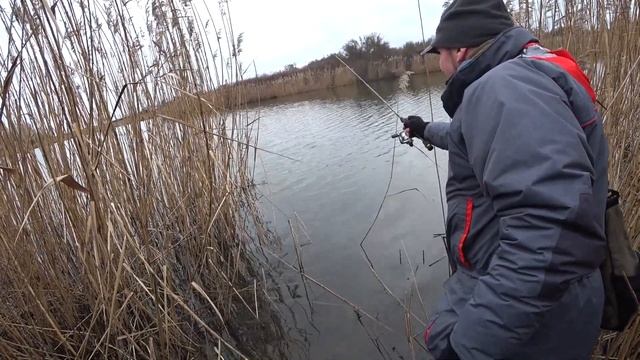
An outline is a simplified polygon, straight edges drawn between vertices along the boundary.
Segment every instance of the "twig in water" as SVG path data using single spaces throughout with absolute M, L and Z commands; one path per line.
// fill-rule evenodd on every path
M 294 215 L 298 221 L 300 228 L 304 234 L 308 241 L 307 243 L 303 244 L 301 244 L 302 247 L 312 244 L 312 240 L 308 232 L 308 230 L 305 224 L 300 217 L 295 211 L 294 214 Z
M 378 352 L 380 356 L 384 359 L 391 358 L 383 343 L 381 342 L 379 337 L 372 334 L 369 329 L 362 321 L 361 315 L 356 312 L 356 318 L 361 327 L 363 328 L 367 336 Z
M 305 273 L 301 274 L 310 281 L 316 285 L 320 287 L 344 303 L 348 305 L 358 313 L 364 315 L 370 319 L 377 323 L 390 332 L 395 332 L 392 328 L 382 322 L 358 306 L 347 299 L 340 295 L 312 277 Z M 265 248 L 265 252 L 268 253 L 280 262 L 289 268 L 297 272 L 300 272 L 296 267 L 290 264 L 286 261 L 274 253 L 270 250 Z
M 442 256 L 433 262 L 428 265 L 428 267 L 431 267 L 439 262 L 444 259 L 447 258 L 447 255 L 444 255 Z
M 408 312 L 407 314 L 406 311 L 404 315 L 405 332 L 408 345 L 413 360 L 415 360 L 415 349 L 413 345 L 413 339 L 411 335 L 412 324 L 411 323 L 411 317 Z M 411 306 L 411 300 L 413 291 L 411 287 L 410 291 L 407 301 L 408 304 L 406 305 L 410 310 Z
M 392 292 L 380 277 L 373 267 L 371 263 L 369 263 L 370 269 L 374 275 L 376 279 L 382 286 L 385 291 L 388 294 L 395 299 L 398 304 L 407 312 L 411 313 L 411 314 L 421 325 L 426 326 L 426 323 L 421 320 L 418 316 L 414 314 L 408 309 L 406 307 L 402 301 Z M 366 256 L 366 253 L 364 253 L 363 256 Z
M 412 278 L 418 298 L 420 302 L 421 306 L 421 307 L 425 313 L 425 319 L 427 316 L 425 308 L 425 305 L 420 293 L 417 281 L 416 272 L 413 267 L 411 261 L 409 254 L 408 253 L 403 239 L 401 243 L 406 256 L 408 262 L 409 268 L 412 272 Z
M 310 299 L 307 287 L 306 279 L 304 275 L 305 273 L 304 266 L 302 261 L 302 257 L 300 253 L 300 246 L 298 242 L 290 219 L 288 222 L 292 238 L 298 264 L 298 267 L 305 293 L 306 298 L 311 312 L 311 317 L 313 317 L 314 309 Z

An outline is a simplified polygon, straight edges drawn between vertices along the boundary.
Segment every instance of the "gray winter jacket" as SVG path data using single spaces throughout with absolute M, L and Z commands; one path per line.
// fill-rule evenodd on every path
M 452 118 L 451 123 L 431 123 L 425 130 L 425 138 L 438 147 L 449 150 L 449 176 L 447 184 L 448 216 L 446 234 L 455 273 L 444 283 L 445 294 L 425 333 L 428 349 L 437 359 L 587 359 L 598 336 L 603 302 L 603 289 L 598 268 L 605 255 L 604 219 L 607 190 L 607 145 L 600 116 L 587 90 L 562 68 L 549 62 L 522 55 L 525 45 L 537 40 L 525 30 L 517 27 L 503 32 L 487 50 L 473 60 L 464 63 L 449 81 L 442 98 L 445 109 Z

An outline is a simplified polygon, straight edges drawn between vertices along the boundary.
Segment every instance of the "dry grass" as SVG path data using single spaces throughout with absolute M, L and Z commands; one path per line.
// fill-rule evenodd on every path
M 587 70 L 596 89 L 599 99 L 606 108 L 602 110 L 610 146 L 610 168 L 609 175 L 610 185 L 621 191 L 624 210 L 629 232 L 636 247 L 640 247 L 640 136 L 640 123 L 638 119 L 640 104 L 637 99 L 640 82 L 640 7 L 639 1 L 621 0 L 604 1 L 596 0 L 559 1 L 555 0 L 519 1 L 516 18 L 523 25 L 533 29 L 548 47 L 564 47 L 572 51 Z M 618 334 L 603 334 L 594 358 L 640 359 L 640 319 L 636 319 L 625 332 Z
M 132 23 L 130 6 L 118 1 L 55 1 L 50 9 L 42 1 L 15 0 L 0 13 L 0 18 L 9 37 L 8 48 L 3 48 L 0 71 L 3 77 L 0 130 L 0 358 L 208 358 L 282 357 L 285 344 L 274 340 L 283 334 L 257 270 L 252 250 L 273 242 L 257 212 L 250 174 L 256 136 L 242 110 L 244 98 L 239 90 L 233 93 L 228 108 L 218 108 L 195 95 L 215 89 L 220 83 L 237 81 L 242 69 L 232 51 L 238 46 L 224 0 L 221 25 L 202 21 L 187 1 L 159 0 L 149 2 L 147 27 Z M 183 96 L 182 108 L 166 113 L 157 109 L 176 96 Z M 204 28 L 217 25 L 222 37 L 210 39 Z M 126 126 L 114 127 L 111 118 L 131 119 Z

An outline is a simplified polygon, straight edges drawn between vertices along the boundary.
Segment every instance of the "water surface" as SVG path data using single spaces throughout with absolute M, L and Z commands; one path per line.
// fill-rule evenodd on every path
M 251 111 L 260 118 L 259 146 L 300 160 L 294 161 L 263 152 L 259 154 L 255 172 L 265 219 L 284 241 L 280 254 L 288 263 L 297 264 L 288 219 L 292 222 L 301 250 L 302 261 L 307 274 L 378 319 L 358 318 L 353 309 L 322 288 L 308 283 L 311 311 L 298 273 L 284 270 L 280 278 L 288 309 L 282 313 L 291 330 L 291 338 L 299 340 L 290 358 L 333 359 L 412 359 L 412 351 L 407 341 L 407 327 L 421 344 L 423 324 L 442 292 L 442 283 L 449 273 L 446 260 L 437 262 L 444 254 L 442 240 L 436 235 L 444 232 L 434 155 L 437 155 L 443 192 L 447 173 L 447 155 L 445 151 L 429 152 L 420 144 L 427 157 L 416 149 L 396 143 L 390 137 L 398 125 L 397 118 L 385 105 L 362 86 L 353 86 L 266 102 Z M 414 114 L 430 120 L 429 94 L 431 93 L 434 121 L 449 121 L 439 99 L 445 80 L 440 76 L 432 76 L 430 88 L 422 75 L 413 78 L 408 89 L 400 90 L 396 81 L 374 83 L 373 87 L 403 116 Z M 388 294 L 369 266 L 360 245 L 375 217 L 391 177 L 390 189 L 379 216 L 363 245 L 379 278 L 395 296 Z M 426 358 L 426 352 L 414 343 L 415 358 Z M 405 317 L 406 312 L 394 297 L 401 300 L 416 315 Z

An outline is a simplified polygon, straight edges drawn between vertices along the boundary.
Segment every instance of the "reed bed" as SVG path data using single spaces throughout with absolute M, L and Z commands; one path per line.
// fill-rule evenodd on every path
M 336 66 L 313 69 L 302 69 L 290 72 L 264 77 L 245 79 L 242 83 L 219 89 L 214 92 L 203 96 L 206 97 L 216 97 L 222 99 L 227 98 L 226 93 L 238 87 L 242 88 L 247 103 L 251 103 L 319 90 L 332 89 L 338 87 L 354 85 L 361 85 L 360 81 L 344 66 Z M 416 55 L 409 58 L 399 56 L 381 60 L 371 61 L 361 60 L 354 63 L 347 60 L 366 81 L 386 80 L 399 78 L 408 71 L 419 74 L 425 72 L 427 68 L 431 71 L 439 71 L 437 59 L 433 57 L 425 58 Z
M 634 0 L 576 0 L 570 1 L 548 0 L 506 2 L 514 9 L 514 16 L 519 23 L 533 30 L 549 48 L 564 47 L 572 51 L 589 75 L 600 100 L 610 147 L 609 181 L 611 186 L 622 193 L 623 207 L 630 236 L 635 246 L 640 248 L 640 136 L 640 122 L 638 118 L 640 103 L 637 99 L 640 87 L 640 3 Z M 640 319 L 635 319 L 623 333 L 603 333 L 599 344 L 594 353 L 594 358 L 627 359 L 640 359 Z
M 250 166 L 255 155 L 256 125 L 242 110 L 245 102 L 241 89 L 236 89 L 221 108 L 214 99 L 203 100 L 198 94 L 215 90 L 220 84 L 238 81 L 244 69 L 237 56 L 241 39 L 234 34 L 227 2 L 219 2 L 217 23 L 199 18 L 205 2 L 197 10 L 190 1 L 151 0 L 144 11 L 147 23 L 136 23 L 135 2 L 62 0 L 48 3 L 36 0 L 13 0 L 0 14 L 9 47 L 1 48 L 0 169 L 0 358 L 121 358 L 128 359 L 181 358 L 281 358 L 285 356 L 284 333 L 276 310 L 268 297 L 267 282 L 255 259 L 261 248 L 276 242 L 264 225 L 256 206 Z M 182 108 L 164 111 L 162 106 L 179 95 Z

